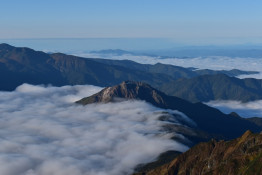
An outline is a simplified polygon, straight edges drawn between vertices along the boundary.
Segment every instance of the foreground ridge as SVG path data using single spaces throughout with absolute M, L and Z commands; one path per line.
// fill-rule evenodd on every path
M 220 141 L 212 140 L 208 142 L 199 144 L 195 146 L 186 152 L 180 155 L 170 162 L 164 165 L 151 170 L 147 172 L 136 173 L 136 175 L 169 175 L 173 174 L 184 175 L 195 175 L 200 174 L 205 175 L 209 174 L 216 175 L 226 175 L 224 174 L 233 175 L 245 174 L 247 175 L 262 174 L 262 134 L 254 134 L 248 130 L 240 137 L 236 139 L 230 141 L 226 141 L 222 140 Z

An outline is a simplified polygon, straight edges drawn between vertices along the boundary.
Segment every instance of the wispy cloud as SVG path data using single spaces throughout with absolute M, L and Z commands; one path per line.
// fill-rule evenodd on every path
M 74 101 L 98 92 L 102 88 L 93 86 L 75 86 L 51 87 L 35 86 L 24 84 L 12 92 L 0 92 L 1 97 L 0 104 L 0 174 L 11 175 L 47 175 L 51 174 L 62 175 L 117 175 L 130 173 L 136 165 L 154 160 L 159 154 L 168 150 L 186 151 L 187 147 L 170 139 L 176 133 L 166 133 L 161 127 L 166 123 L 157 119 L 161 116 L 161 111 L 178 113 L 174 111 L 160 109 L 142 101 L 127 101 L 119 103 L 99 104 L 95 104 L 84 106 L 74 104 Z
M 262 100 L 258 100 L 260 101 L 256 101 L 245 103 L 244 103 L 237 101 L 211 101 L 205 104 L 214 107 L 222 111 L 223 112 L 228 114 L 229 113 L 234 112 L 238 113 L 241 117 L 247 117 L 245 118 L 254 117 L 262 117 L 262 107 L 261 109 L 262 104 Z

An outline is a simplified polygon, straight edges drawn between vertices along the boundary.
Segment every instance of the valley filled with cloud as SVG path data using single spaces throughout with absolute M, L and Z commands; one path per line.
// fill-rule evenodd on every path
M 125 101 L 120 103 L 94 104 L 84 106 L 73 103 L 82 98 L 93 94 L 103 89 L 92 85 L 54 87 L 36 86 L 27 84 L 23 84 L 14 91 L 10 92 L 1 91 L 0 108 L 0 174 L 11 175 L 21 174 L 22 175 L 44 175 L 48 174 L 65 175 L 115 175 L 131 173 L 138 164 L 146 163 L 155 160 L 159 154 L 169 150 L 185 151 L 189 148 L 182 144 L 170 139 L 177 133 L 168 133 L 161 128 L 168 122 L 158 120 L 162 112 L 179 114 L 179 112 L 168 110 L 162 110 L 142 101 Z M 174 117 L 173 123 L 178 124 Z M 181 115 L 185 120 L 187 120 L 185 116 Z
M 237 101 L 211 101 L 207 103 L 206 104 L 213 107 L 218 109 L 227 114 L 232 113 L 230 112 L 235 112 L 240 115 L 240 116 L 245 118 L 256 117 L 262 117 L 262 110 L 261 105 L 262 107 L 262 102 L 261 100 L 257 100 L 257 101 L 248 102 L 244 103 Z

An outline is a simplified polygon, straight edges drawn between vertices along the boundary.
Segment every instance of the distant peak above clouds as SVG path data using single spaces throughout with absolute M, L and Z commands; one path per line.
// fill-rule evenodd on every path
M 106 50 L 91 51 L 90 53 L 97 54 L 107 54 L 118 55 L 133 54 L 135 53 L 127 51 L 126 50 L 116 49 L 108 49 Z
M 153 88 L 149 85 L 145 83 L 132 81 L 125 81 L 120 84 L 112 87 L 108 87 L 104 89 L 100 92 L 90 97 L 85 98 L 77 102 L 77 103 L 84 104 L 88 104 L 98 102 L 103 102 L 103 103 L 116 101 L 115 100 L 115 98 L 133 99 L 137 99 L 144 100 L 153 104 L 160 107 L 167 107 L 164 99 L 166 96 L 165 94 Z

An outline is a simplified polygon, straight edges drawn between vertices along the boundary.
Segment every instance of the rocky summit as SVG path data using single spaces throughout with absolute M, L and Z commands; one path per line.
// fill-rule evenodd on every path
M 99 102 L 103 102 L 104 103 L 117 101 L 122 98 L 123 99 L 136 99 L 145 100 L 154 104 L 156 104 L 162 106 L 166 106 L 165 100 L 163 99 L 165 95 L 165 94 L 153 88 L 147 84 L 146 83 L 130 81 L 125 81 L 120 84 L 112 87 L 108 87 L 104 89 L 100 92 L 89 97 L 84 98 L 76 103 L 87 104 Z

